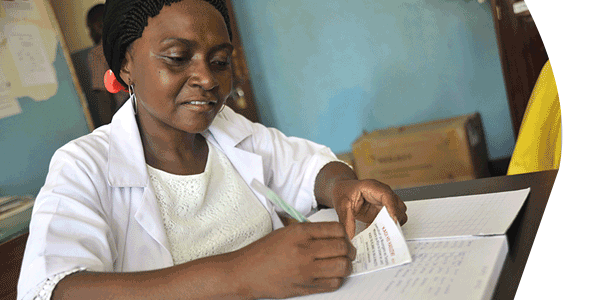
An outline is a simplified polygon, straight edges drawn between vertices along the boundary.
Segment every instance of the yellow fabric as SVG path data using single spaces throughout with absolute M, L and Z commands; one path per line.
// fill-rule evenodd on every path
M 509 166 L 507 174 L 510 175 L 554 169 L 559 169 L 561 150 L 561 115 L 558 92 L 553 72 L 549 60 L 544 66 L 537 81 L 527 106 L 521 126 L 515 147 Z

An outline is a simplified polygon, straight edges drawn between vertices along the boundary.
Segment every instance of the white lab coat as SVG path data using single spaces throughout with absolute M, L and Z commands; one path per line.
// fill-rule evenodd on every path
M 30 298 L 38 285 L 54 274 L 82 267 L 92 271 L 108 271 L 121 272 L 151 270 L 172 266 L 173 262 L 155 193 L 149 179 L 141 141 L 131 102 L 127 101 L 115 115 L 111 124 L 102 127 L 87 135 L 70 142 L 56 151 L 51 161 L 46 181 L 35 201 L 27 244 L 18 285 L 18 299 Z M 204 136 L 225 154 L 248 185 L 254 178 L 266 184 L 302 213 L 307 214 L 315 207 L 314 186 L 316 175 L 327 162 L 337 160 L 329 148 L 303 139 L 284 136 L 280 131 L 251 122 L 226 107 L 215 119 Z M 280 228 L 282 224 L 271 203 L 254 191 L 257 197 L 271 215 L 274 229 Z

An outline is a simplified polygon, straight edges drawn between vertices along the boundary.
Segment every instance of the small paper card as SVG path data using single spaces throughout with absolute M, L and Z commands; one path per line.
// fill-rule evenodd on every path
M 353 262 L 353 273 L 349 276 L 355 276 L 412 262 L 411 256 L 400 226 L 399 224 L 393 221 L 385 207 L 383 207 L 371 225 L 354 237 L 351 242 L 356 247 L 357 251 L 356 258 Z

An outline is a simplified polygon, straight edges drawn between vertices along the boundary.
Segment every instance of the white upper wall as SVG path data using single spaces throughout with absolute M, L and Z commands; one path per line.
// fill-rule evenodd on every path
M 101 0 L 49 0 L 49 1 L 53 8 L 66 41 L 66 45 L 71 53 L 93 46 L 93 42 L 90 38 L 86 23 L 86 16 L 89 9 L 95 5 L 106 1 Z

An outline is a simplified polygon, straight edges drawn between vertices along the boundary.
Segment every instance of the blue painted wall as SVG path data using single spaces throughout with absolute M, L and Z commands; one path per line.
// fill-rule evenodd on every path
M 50 160 L 55 151 L 69 141 L 88 133 L 89 131 L 77 93 L 62 49 L 58 45 L 56 59 L 53 64 L 57 75 L 58 83 L 58 93 L 46 101 L 37 102 L 30 98 L 26 97 L 18 99 L 23 113 L 9 117 L 0 119 L 0 162 L 0 196 L 29 194 L 35 196 L 43 185 L 47 174 Z
M 306 138 L 330 146 L 335 153 L 350 151 L 352 142 L 365 130 L 371 130 L 454 116 L 479 111 L 482 116 L 491 159 L 510 156 L 514 147 L 514 140 L 490 7 L 473 0 L 355 0 L 351 1 L 321 0 L 283 1 L 257 0 L 253 1 L 233 1 L 239 28 L 245 50 L 259 112 L 263 123 L 280 129 L 286 134 Z

